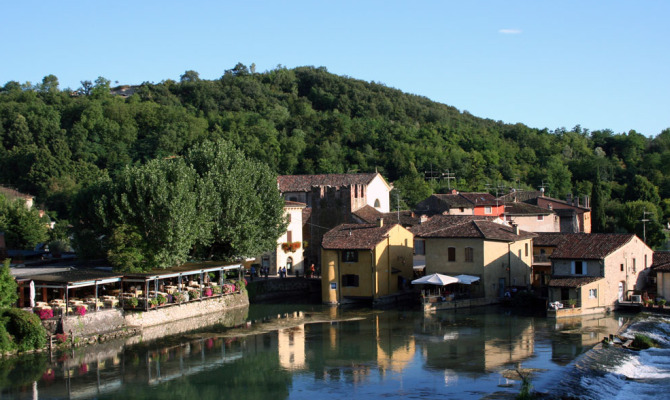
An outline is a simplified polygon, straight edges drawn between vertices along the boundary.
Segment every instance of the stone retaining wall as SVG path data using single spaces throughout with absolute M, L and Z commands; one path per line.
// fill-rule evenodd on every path
M 236 315 L 241 313 L 246 315 L 245 310 L 248 310 L 249 300 L 246 292 L 244 294 L 234 294 L 176 305 L 145 311 L 126 311 L 119 309 L 107 309 L 94 312 L 90 312 L 83 316 L 67 316 L 62 318 L 62 331 L 68 334 L 72 332 L 75 337 L 87 337 L 107 334 L 130 329 L 144 329 L 151 327 L 168 324 L 172 326 L 178 326 L 170 323 L 202 316 L 210 317 L 212 324 L 218 323 L 225 315 L 224 311 L 241 308 L 239 313 L 232 313 L 230 317 L 235 320 L 239 319 Z M 53 334 L 58 330 L 58 320 L 42 321 L 48 333 Z M 191 324 L 179 324 L 180 331 L 184 331 L 202 326 L 202 318 L 195 327 Z M 164 333 L 170 330 L 169 326 L 158 329 L 163 335 L 181 332 Z M 146 333 L 151 336 L 150 332 Z
M 288 278 L 272 279 L 256 278 L 253 282 L 247 278 L 250 302 L 261 302 L 289 297 L 298 297 L 311 298 L 316 295 L 320 298 L 321 292 L 321 280 L 316 278 L 308 278 L 286 277 Z

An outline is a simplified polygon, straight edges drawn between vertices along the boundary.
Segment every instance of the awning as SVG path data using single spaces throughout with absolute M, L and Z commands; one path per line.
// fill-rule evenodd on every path
M 480 278 L 475 276 L 467 275 L 459 275 L 454 278 L 458 279 L 459 283 L 470 285 L 472 283 L 480 280 Z
M 416 271 L 424 270 L 426 266 L 425 260 L 421 259 L 414 259 L 413 262 L 413 269 Z
M 459 281 L 457 278 L 437 273 L 428 275 L 418 279 L 412 281 L 411 284 L 426 284 L 443 286 L 454 283 L 458 283 Z

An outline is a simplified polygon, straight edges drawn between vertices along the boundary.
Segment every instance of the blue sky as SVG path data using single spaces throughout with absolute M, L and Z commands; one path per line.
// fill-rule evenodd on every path
M 535 128 L 571 128 L 578 124 L 589 130 L 610 129 L 619 134 L 632 129 L 651 137 L 670 127 L 670 1 L 353 1 L 141 1 L 4 1 L 0 7 L 3 22 L 0 26 L 0 86 L 10 80 L 37 83 L 49 73 L 58 76 L 62 88 L 78 88 L 82 80 L 95 80 L 99 75 L 123 85 L 177 79 L 186 70 L 196 70 L 203 79 L 216 79 L 238 62 L 255 65 L 258 72 L 274 69 L 278 64 L 291 68 L 304 65 L 323 66 L 335 74 L 377 82 L 465 110 L 477 116 L 512 123 L 520 122 Z

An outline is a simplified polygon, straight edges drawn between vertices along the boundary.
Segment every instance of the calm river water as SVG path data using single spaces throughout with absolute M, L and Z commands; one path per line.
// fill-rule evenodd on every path
M 578 386 L 593 387 L 586 379 L 619 379 L 603 376 L 611 372 L 595 372 L 589 363 L 602 363 L 601 357 L 594 360 L 584 354 L 608 334 L 614 333 L 633 317 L 626 315 L 596 316 L 562 320 L 520 315 L 497 307 L 441 312 L 426 316 L 419 310 L 383 311 L 364 309 L 338 309 L 315 305 L 255 305 L 239 314 L 232 327 L 221 324 L 197 328 L 198 321 L 185 321 L 187 332 L 160 339 L 135 338 L 91 346 L 53 355 L 43 354 L 17 359 L 0 359 L 0 399 L 25 399 L 193 399 L 372 399 L 382 398 L 447 399 L 513 398 L 521 390 L 517 371 L 530 375 L 534 389 L 551 396 L 566 394 L 577 396 L 586 392 L 573 393 Z M 627 356 L 619 355 L 615 363 L 631 363 Z M 598 390 L 585 395 L 598 399 Z

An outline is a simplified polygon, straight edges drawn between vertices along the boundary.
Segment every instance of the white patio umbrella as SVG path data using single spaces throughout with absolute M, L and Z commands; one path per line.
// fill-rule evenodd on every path
M 30 283 L 29 288 L 29 292 L 30 308 L 35 307 L 35 288 L 34 281 L 31 280 Z
M 453 283 L 457 283 L 459 282 L 457 278 L 436 273 L 411 281 L 412 284 L 426 284 L 444 286 Z
M 464 275 L 459 275 L 454 278 L 458 278 L 459 283 L 465 284 L 469 285 L 476 281 L 480 280 L 480 278 L 475 276 L 467 275 L 462 274 Z

